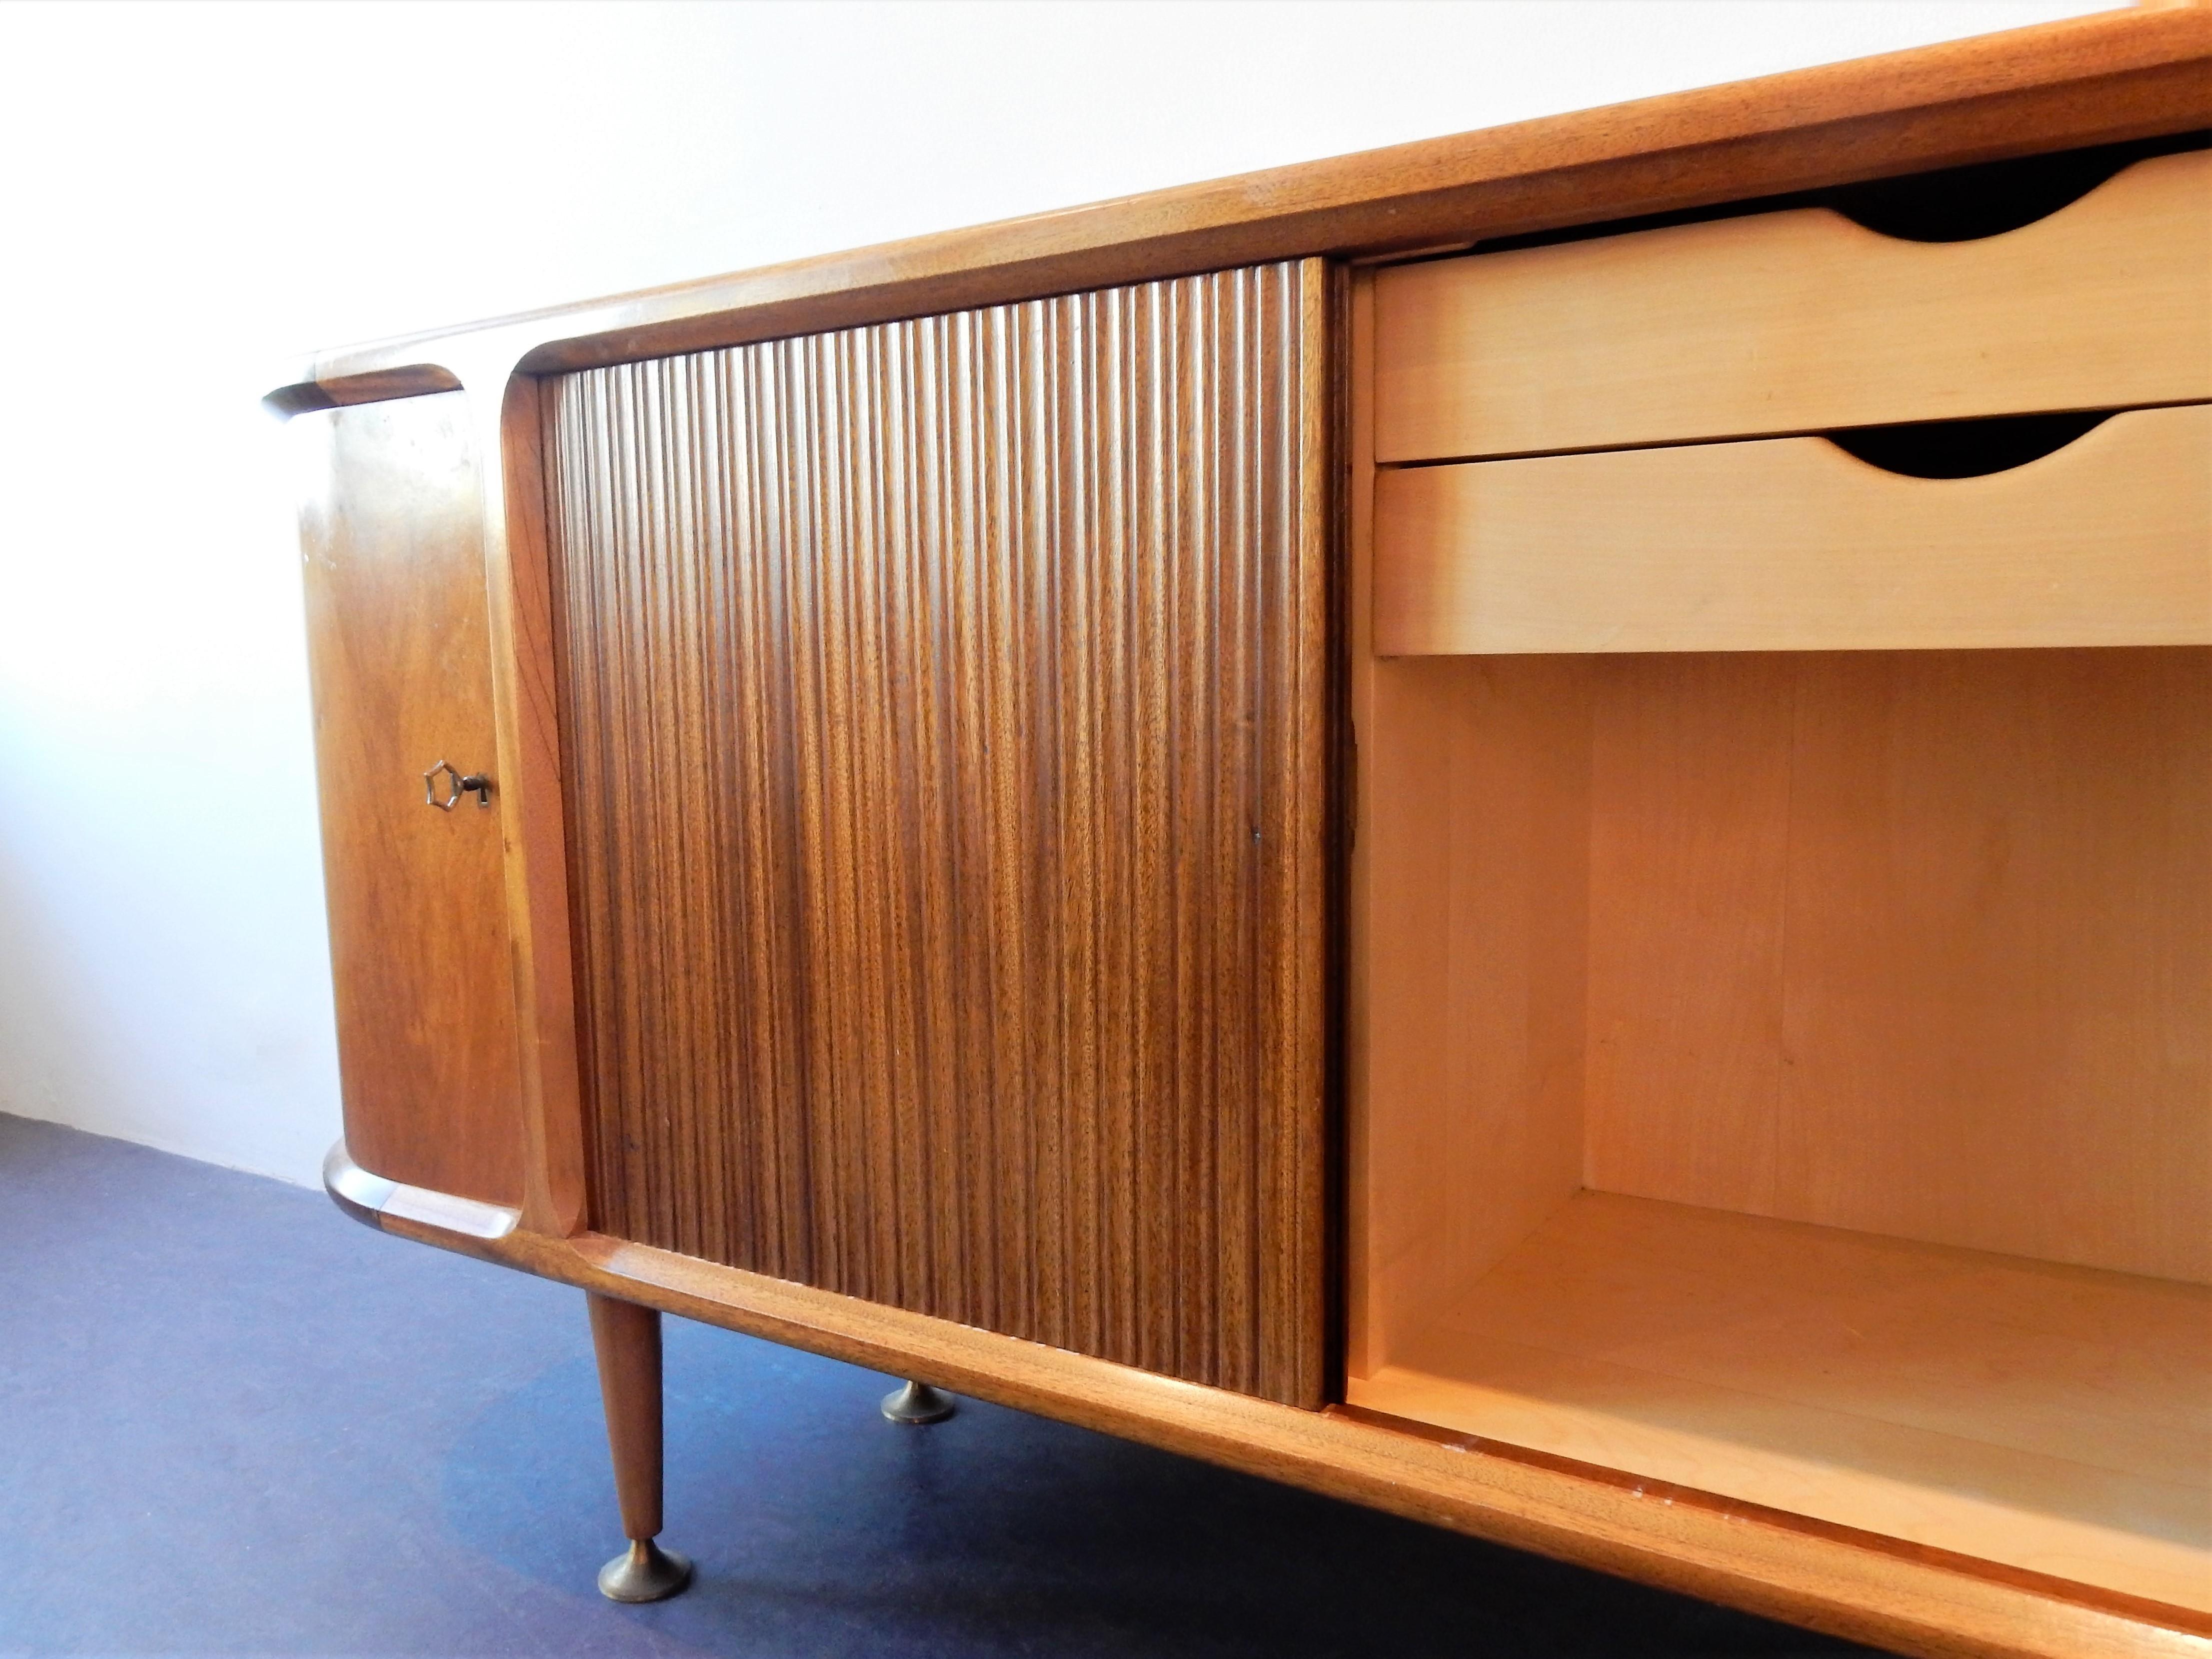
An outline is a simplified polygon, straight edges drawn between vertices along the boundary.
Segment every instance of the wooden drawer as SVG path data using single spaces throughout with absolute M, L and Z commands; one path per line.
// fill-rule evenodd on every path
M 1913 648 L 2212 643 L 2212 405 L 2123 412 L 2040 460 L 1984 477 L 1944 480 L 1899 477 L 1861 462 L 1823 438 L 1797 438 L 1389 470 L 1377 477 L 1374 554 L 1376 647 L 1382 654 Z
M 2143 160 L 2057 213 L 2020 229 L 1980 240 L 1935 245 L 1889 240 L 1823 208 L 1784 211 L 1393 269 L 1376 277 L 1376 458 L 1383 462 L 1525 454 L 2050 410 L 2114 408 L 2212 398 L 2212 151 Z

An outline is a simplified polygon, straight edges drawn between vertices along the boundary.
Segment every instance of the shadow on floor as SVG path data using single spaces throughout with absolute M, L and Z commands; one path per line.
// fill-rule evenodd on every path
M 575 1291 L 378 1235 L 343 1220 L 319 1194 L 54 1127 L 0 1115 L 0 1653 L 32 1655 L 730 1656 L 1345 1656 L 1836 1659 L 1868 1650 L 973 1401 L 947 1424 L 902 1429 L 876 1412 L 889 1378 L 679 1320 L 667 1325 L 668 1541 L 699 1563 L 694 1589 L 664 1605 L 619 1609 L 596 1595 L 592 1576 L 620 1544 L 580 1297 Z

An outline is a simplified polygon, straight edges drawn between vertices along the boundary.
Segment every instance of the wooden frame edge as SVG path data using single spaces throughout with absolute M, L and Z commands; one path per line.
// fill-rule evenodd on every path
M 2212 1636 L 2212 1615 L 1953 1551 L 1673 1483 L 1639 1477 L 1625 1472 L 1355 1405 L 1332 1408 L 1344 1416 L 1391 1431 L 1635 1490 L 1639 1493 L 1738 1516 L 1759 1518 L 1795 1532 L 1826 1536 L 1860 1549 L 1911 1561 L 1934 1565 L 1974 1578 L 2016 1586 L 2047 1600 L 2111 1612 L 2141 1624 L 2162 1626 L 2195 1636 Z
M 264 408 L 281 420 L 298 414 L 368 403 L 398 400 L 463 389 L 461 381 L 452 372 L 435 363 L 424 362 L 374 371 L 326 382 L 308 378 L 276 387 L 262 398 Z
M 1338 1028 L 1342 994 L 1337 890 L 1341 865 L 1335 792 L 1339 776 L 1340 647 L 1335 469 L 1342 434 L 1334 402 L 1338 330 L 1334 302 L 1334 273 L 1328 260 L 1310 257 L 1298 261 L 1297 276 L 1300 349 L 1297 392 L 1299 537 L 1294 556 L 1300 624 L 1297 653 L 1315 675 L 1297 694 L 1301 725 L 1295 740 L 1300 868 L 1297 878 L 1300 937 L 1293 945 L 1284 1018 L 1301 1056 L 1297 1092 L 1305 1103 L 1288 1209 L 1313 1217 L 1297 1267 L 1303 1325 L 1322 1346 L 1320 1355 L 1293 1356 L 1304 1398 L 1316 1406 L 1340 1399 L 1342 1263 L 1332 1189 L 1340 1115 L 1341 1042 Z
M 586 1225 L 586 1153 L 573 966 L 565 802 L 558 714 L 556 604 L 546 491 L 542 388 L 536 378 L 494 370 L 466 378 L 480 401 L 472 406 L 484 483 L 484 551 L 489 623 L 505 883 L 522 1099 L 524 1194 L 521 1226 L 557 1238 Z
M 387 1218 L 404 1219 L 449 1233 L 486 1240 L 501 1239 L 515 1228 L 520 1213 L 513 1208 L 397 1182 L 363 1168 L 353 1159 L 343 1139 L 326 1153 L 321 1173 L 325 1192 L 344 1213 L 365 1224 L 384 1231 Z

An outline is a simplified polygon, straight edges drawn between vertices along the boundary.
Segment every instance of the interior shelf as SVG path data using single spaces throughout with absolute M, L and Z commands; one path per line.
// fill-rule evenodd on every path
M 2166 1603 L 2212 1610 L 2212 1288 L 1585 1189 L 1573 1196 L 1497 1265 L 1392 1341 L 1389 1363 L 1347 1388 L 1353 1405 Z
M 2172 1607 L 2212 1613 L 2212 648 L 1431 657 L 1372 661 L 1362 706 L 1347 1375 L 1356 1406 Z

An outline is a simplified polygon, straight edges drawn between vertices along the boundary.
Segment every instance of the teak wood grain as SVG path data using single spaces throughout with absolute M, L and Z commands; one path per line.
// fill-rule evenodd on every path
M 1318 1406 L 1323 1367 L 1322 1150 L 1328 697 L 1323 269 L 1287 264 L 588 374 L 556 381 L 549 398 L 555 532 L 565 595 L 567 769 L 592 1127 L 594 1213 L 602 1231 L 1188 1378 Z
M 507 920 L 501 900 L 503 793 L 496 766 L 478 461 L 465 393 L 303 415 L 288 434 L 301 457 L 301 534 L 346 1142 L 363 1167 L 394 1181 L 500 1204 L 517 1201 L 524 1182 L 515 1024 L 508 984 Z M 493 776 L 492 811 L 466 795 L 451 812 L 426 805 L 423 772 L 439 762 Z
M 1384 463 L 1606 448 L 2038 411 L 2132 407 L 2212 399 L 2212 151 L 2142 160 L 2046 219 L 1980 240 L 1922 244 L 1881 236 L 1825 208 L 1775 212 L 1395 268 L 1376 276 L 1376 459 Z
M 1917 479 L 1882 471 L 1820 438 L 1803 437 L 1389 469 L 1376 481 L 1375 647 L 1383 654 L 1608 653 L 2212 644 L 2212 404 L 2121 412 L 2040 460 L 1980 477 Z

